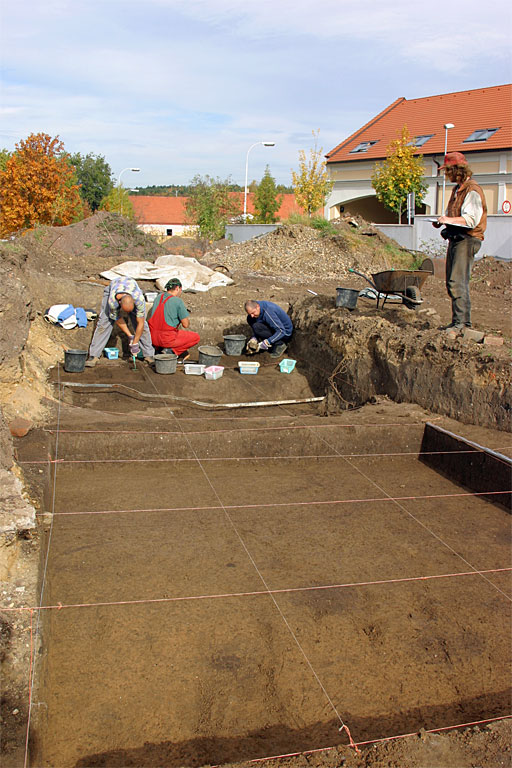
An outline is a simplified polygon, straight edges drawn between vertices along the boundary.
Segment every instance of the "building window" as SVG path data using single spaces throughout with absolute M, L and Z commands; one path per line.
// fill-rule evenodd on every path
M 468 142 L 481 141 L 485 141 L 493 135 L 499 128 L 493 128 L 491 129 L 484 129 L 476 130 L 468 137 L 464 141 L 464 143 Z
M 378 142 L 376 141 L 365 141 L 367 142 L 362 142 L 355 147 L 354 149 L 350 150 L 350 153 L 362 153 L 368 151 L 368 149 L 372 146 Z
M 172 228 L 167 228 L 166 231 L 166 236 L 172 236 L 173 232 Z
M 413 139 L 409 142 L 407 146 L 421 147 L 422 146 L 435 134 L 431 134 L 429 135 L 424 135 L 418 136 Z

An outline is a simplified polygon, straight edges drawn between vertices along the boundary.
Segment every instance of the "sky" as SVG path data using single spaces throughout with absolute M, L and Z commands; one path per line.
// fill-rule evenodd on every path
M 320 131 L 317 145 L 325 154 L 398 97 L 415 98 L 502 84 L 512 81 L 512 4 L 507 0 L 431 0 L 426 4 L 402 0 L 121 0 L 0 0 L 0 147 L 13 151 L 17 142 L 38 131 L 60 138 L 68 152 L 103 156 L 125 187 L 189 183 L 196 174 L 231 180 L 243 186 L 248 158 L 248 180 L 261 180 L 267 164 L 277 183 L 291 184 L 291 169 L 298 169 L 299 150 L 309 151 L 315 144 L 312 131 Z M 261 141 L 275 141 L 275 147 L 263 147 Z M 139 167 L 138 173 L 123 169 Z

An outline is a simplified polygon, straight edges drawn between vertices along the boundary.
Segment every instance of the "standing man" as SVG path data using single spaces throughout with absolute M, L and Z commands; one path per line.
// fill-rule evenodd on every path
M 442 168 L 448 181 L 456 185 L 452 191 L 445 215 L 440 216 L 433 226 L 437 228 L 446 225 L 440 235 L 448 241 L 446 260 L 446 288 L 452 302 L 452 321 L 445 329 L 459 331 L 471 326 L 471 307 L 469 291 L 469 283 L 474 257 L 481 247 L 487 222 L 487 208 L 484 194 L 481 188 L 472 178 L 472 173 L 463 154 L 458 151 L 446 154 Z
M 160 347 L 165 351 L 172 351 L 184 360 L 189 358 L 188 349 L 197 344 L 200 340 L 199 334 L 189 330 L 189 313 L 181 297 L 182 291 L 182 282 L 177 278 L 172 278 L 167 282 L 164 293 L 160 294 L 155 300 L 148 316 L 148 324 L 150 329 L 152 342 L 155 347 Z
M 247 312 L 247 321 L 251 328 L 253 336 L 247 343 L 247 352 L 252 353 L 260 351 L 269 351 L 271 357 L 278 358 L 283 355 L 287 348 L 287 344 L 290 340 L 293 332 L 293 325 L 287 313 L 278 305 L 269 301 L 262 301 L 249 300 L 244 304 Z
M 103 351 L 111 335 L 115 324 L 128 338 L 131 355 L 137 355 L 140 347 L 147 363 L 154 363 L 154 349 L 152 345 L 149 328 L 145 320 L 145 298 L 134 278 L 120 277 L 111 281 L 109 286 L 105 287 L 97 324 L 89 349 L 89 357 L 85 364 L 88 367 L 94 367 Z M 133 331 L 129 329 L 127 322 L 128 318 L 132 325 Z

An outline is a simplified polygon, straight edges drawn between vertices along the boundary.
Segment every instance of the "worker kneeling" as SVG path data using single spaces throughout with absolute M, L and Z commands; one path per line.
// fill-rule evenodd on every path
M 249 300 L 244 304 L 247 312 L 247 321 L 251 328 L 253 336 L 247 343 L 246 352 L 250 354 L 257 352 L 269 351 L 271 357 L 277 358 L 283 355 L 287 348 L 287 344 L 291 338 L 293 331 L 293 325 L 287 313 L 278 305 L 269 301 L 259 301 Z
M 183 360 L 189 357 L 188 350 L 200 341 L 200 335 L 189 330 L 189 313 L 181 297 L 182 291 L 182 282 L 177 278 L 171 278 L 165 286 L 165 292 L 161 293 L 155 300 L 148 316 L 148 324 L 150 329 L 152 342 L 155 348 L 160 348 L 166 352 L 173 352 Z

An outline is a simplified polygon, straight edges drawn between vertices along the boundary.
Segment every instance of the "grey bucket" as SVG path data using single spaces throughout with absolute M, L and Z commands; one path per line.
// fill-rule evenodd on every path
M 67 372 L 82 372 L 84 371 L 87 354 L 87 350 L 65 350 L 64 365 L 64 370 Z
M 338 287 L 336 290 L 336 307 L 344 307 L 350 309 L 354 309 L 356 306 L 359 293 L 358 289 L 353 289 Z
M 155 363 L 155 369 L 157 373 L 162 374 L 171 374 L 176 372 L 177 364 L 177 355 L 173 353 L 163 353 L 154 355 Z
M 222 356 L 222 351 L 219 347 L 213 346 L 198 346 L 199 356 L 198 364 L 207 366 L 218 365 Z
M 226 355 L 231 356 L 239 356 L 242 352 L 244 348 L 246 341 L 245 335 L 224 335 L 224 346 Z

